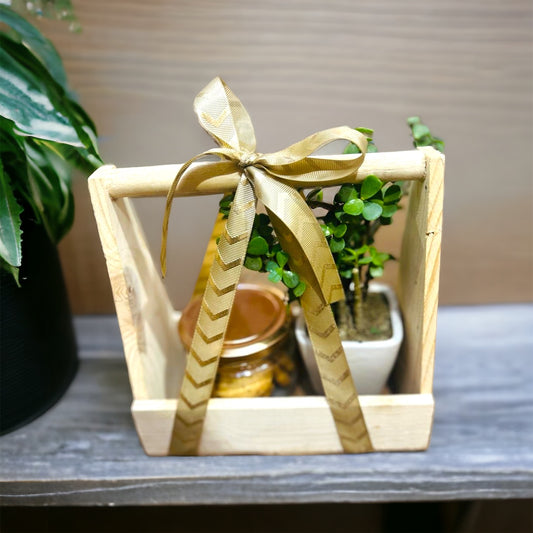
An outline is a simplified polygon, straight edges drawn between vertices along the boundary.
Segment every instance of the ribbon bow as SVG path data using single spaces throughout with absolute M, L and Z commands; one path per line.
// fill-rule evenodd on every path
M 209 399 L 211 395 L 229 316 L 252 228 L 257 200 L 263 202 L 282 248 L 288 253 L 290 266 L 308 285 L 301 302 L 326 394 L 344 450 L 354 452 L 371 451 L 371 445 L 355 388 L 329 304 L 344 298 L 341 281 L 327 242 L 313 213 L 298 190 L 307 187 L 327 187 L 351 181 L 362 164 L 367 145 L 366 137 L 354 129 L 343 126 L 318 132 L 280 151 L 269 154 L 257 153 L 255 135 L 250 117 L 241 102 L 220 78 L 215 78 L 195 97 L 194 108 L 201 125 L 219 145 L 192 158 L 181 167 L 168 193 L 163 225 L 161 260 L 163 275 L 166 270 L 166 244 L 170 211 L 174 196 L 198 193 L 205 182 L 226 179 L 235 173 L 240 176 L 224 232 L 219 241 L 188 357 L 175 419 L 170 452 L 181 454 L 196 453 Z M 313 157 L 313 152 L 335 140 L 348 140 L 359 147 L 361 154 Z M 211 161 L 192 166 L 193 162 L 216 155 L 220 161 Z

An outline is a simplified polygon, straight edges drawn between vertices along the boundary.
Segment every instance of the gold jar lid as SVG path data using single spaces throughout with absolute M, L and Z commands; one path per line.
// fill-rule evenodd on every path
M 245 357 L 256 354 L 275 345 L 287 336 L 290 326 L 290 318 L 284 300 L 284 293 L 274 287 L 244 283 L 238 285 L 224 341 L 222 357 L 227 358 Z M 201 296 L 191 300 L 183 311 L 178 327 L 179 334 L 185 347 L 189 349 L 191 344 L 202 301 Z

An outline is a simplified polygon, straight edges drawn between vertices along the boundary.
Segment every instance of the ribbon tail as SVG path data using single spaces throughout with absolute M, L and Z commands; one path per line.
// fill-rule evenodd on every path
M 186 367 L 174 420 L 169 452 L 174 455 L 194 455 L 198 450 L 208 403 L 212 393 L 219 361 L 222 352 L 225 335 L 253 224 L 255 214 L 256 198 L 252 187 L 244 175 L 240 180 L 224 231 L 219 241 L 204 293 L 199 316 L 186 362 Z
M 160 256 L 160 260 L 162 275 L 165 278 L 167 269 L 166 260 L 167 249 L 168 229 L 172 205 L 172 203 L 176 190 L 182 177 L 193 162 L 205 156 L 207 153 L 201 153 L 188 160 L 187 162 L 183 164 L 174 179 L 167 195 L 165 208 L 162 227 L 162 236 Z
M 276 181 L 252 166 L 247 171 L 253 180 L 256 194 L 266 207 L 281 245 L 290 256 L 289 263 L 292 269 L 307 282 L 307 288 L 300 299 L 324 389 L 344 451 L 350 453 L 358 453 L 369 452 L 373 450 L 355 386 L 346 358 L 330 303 L 344 298 L 344 294 L 337 270 L 327 243 L 316 219 L 300 195 L 292 188 Z
M 246 170 L 253 182 L 256 194 L 267 210 L 281 245 L 291 258 L 291 267 L 309 285 L 314 286 L 323 303 L 331 303 L 345 298 L 341 281 L 327 242 L 319 225 L 313 213 L 298 192 L 293 188 L 270 177 L 264 172 L 254 167 L 250 167 Z
M 374 451 L 368 432 L 363 413 L 335 321 L 331 306 L 321 302 L 319 297 L 312 287 L 308 287 L 300 299 L 301 304 L 325 393 L 344 451 L 348 453 L 364 453 Z

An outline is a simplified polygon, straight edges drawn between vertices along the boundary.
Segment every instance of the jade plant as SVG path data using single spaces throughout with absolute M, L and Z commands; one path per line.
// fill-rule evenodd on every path
M 405 193 L 403 183 L 385 183 L 373 174 L 356 184 L 344 184 L 337 189 L 331 201 L 325 201 L 322 188 L 311 189 L 305 196 L 307 204 L 313 209 L 328 243 L 343 284 L 345 299 L 334 307 L 341 337 L 345 339 L 368 340 L 374 338 L 385 338 L 388 334 L 382 329 L 374 325 L 374 321 L 367 319 L 370 280 L 383 276 L 386 263 L 395 259 L 391 254 L 378 250 L 374 243 L 376 232 L 383 226 L 390 225 L 396 212 L 401 208 L 400 201 Z M 287 287 L 290 302 L 298 298 L 306 291 L 306 282 L 290 269 L 290 258 L 282 248 L 275 234 L 267 214 L 256 214 L 244 266 L 251 270 L 268 273 L 269 281 L 282 283 Z M 431 146 L 443 152 L 444 144 L 442 140 L 432 135 L 428 127 L 417 116 L 407 119 L 415 147 Z M 377 148 L 373 141 L 373 131 L 366 128 L 357 128 L 368 140 L 368 152 L 376 152 Z M 220 203 L 220 212 L 227 217 L 234 195 L 224 195 Z M 358 147 L 351 143 L 346 146 L 344 153 L 359 153 Z M 373 300 L 372 305 L 380 302 Z
M 52 43 L 41 34 L 38 29 L 8 6 L 0 4 L 0 267 L 12 273 L 18 284 L 18 272 L 22 262 L 22 215 L 44 226 L 51 240 L 56 243 L 67 233 L 73 223 L 74 211 L 71 178 L 73 169 L 79 168 L 88 174 L 102 163 L 97 147 L 95 126 L 68 86 L 63 64 Z M 66 19 L 72 23 L 74 17 L 67 12 Z M 63 13 L 70 3 L 62 1 Z

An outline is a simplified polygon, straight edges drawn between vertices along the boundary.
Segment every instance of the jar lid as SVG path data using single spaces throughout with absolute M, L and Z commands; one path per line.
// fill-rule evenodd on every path
M 287 334 L 288 328 L 288 316 L 283 297 L 283 292 L 270 286 L 243 283 L 238 285 L 224 341 L 222 357 L 231 358 L 251 355 L 259 352 L 277 343 Z M 188 350 L 191 344 L 202 301 L 201 296 L 191 300 L 183 311 L 178 327 L 181 339 Z

